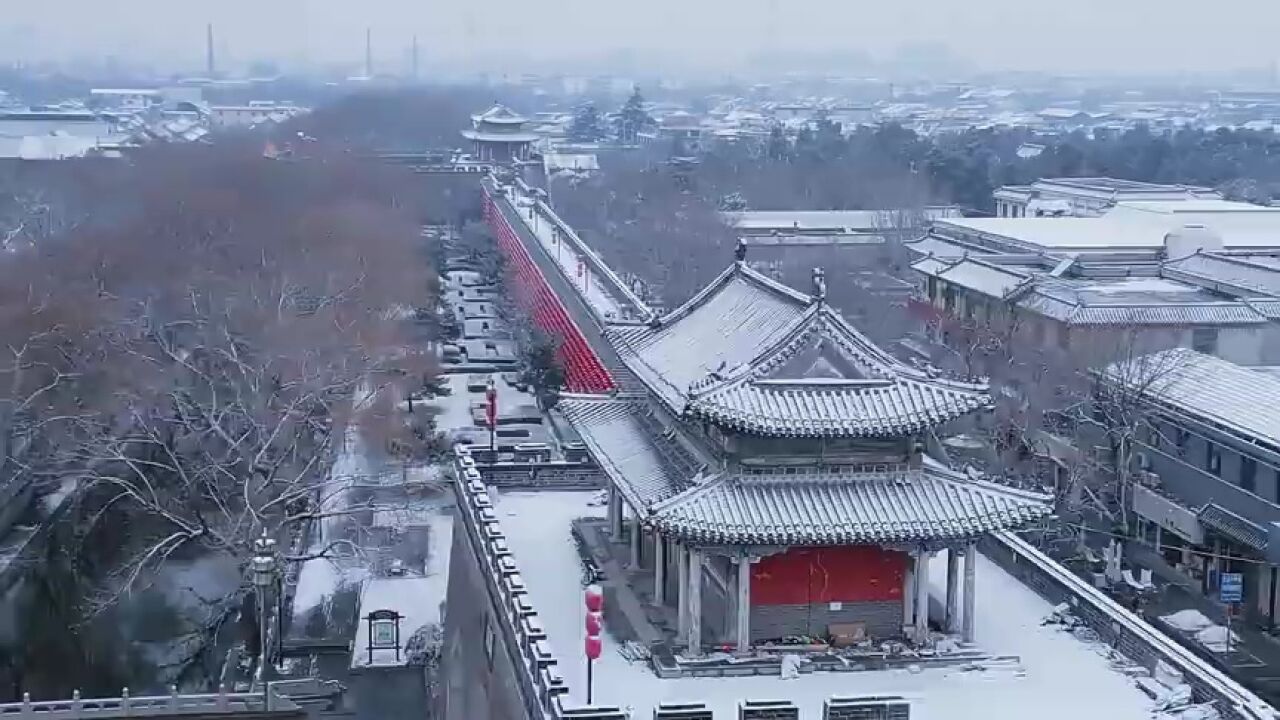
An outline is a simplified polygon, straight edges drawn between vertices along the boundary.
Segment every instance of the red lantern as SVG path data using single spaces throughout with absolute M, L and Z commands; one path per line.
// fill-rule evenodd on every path
M 487 424 L 491 431 L 495 429 L 497 416 L 497 397 L 496 388 L 494 383 L 491 379 L 489 385 L 486 391 L 486 406 L 485 411 Z
M 588 612 L 585 619 L 585 626 L 587 635 L 591 637 L 595 637 L 599 636 L 602 628 L 602 616 L 597 612 Z
M 599 586 L 594 584 L 587 587 L 584 592 L 584 597 L 586 606 L 589 611 L 594 613 L 598 613 L 602 611 L 603 603 L 603 596 L 602 591 Z
M 602 640 L 598 637 L 589 636 L 585 638 L 584 649 L 587 659 L 592 661 L 600 657 L 602 650 Z

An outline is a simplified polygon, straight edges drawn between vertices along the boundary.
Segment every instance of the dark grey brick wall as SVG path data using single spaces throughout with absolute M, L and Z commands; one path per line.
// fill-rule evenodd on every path
M 489 624 L 494 622 L 492 605 L 481 570 L 463 521 L 458 519 L 453 537 L 446 605 L 443 662 L 444 707 L 442 714 L 432 714 L 427 717 L 443 717 L 447 720 L 474 720 L 478 718 L 490 718 L 494 720 L 529 720 L 516 677 L 517 663 L 506 650 L 500 632 L 496 630 L 491 661 L 485 649 L 484 632 L 487 615 Z
M 860 622 L 865 623 L 868 635 L 877 638 L 899 637 L 902 633 L 903 609 L 901 601 L 878 601 L 874 602 L 851 602 L 843 603 L 840 610 L 831 610 L 827 603 L 807 605 L 803 604 L 785 605 L 753 606 L 751 616 L 751 635 L 753 641 L 774 639 L 789 635 L 826 635 L 830 624 L 837 623 Z

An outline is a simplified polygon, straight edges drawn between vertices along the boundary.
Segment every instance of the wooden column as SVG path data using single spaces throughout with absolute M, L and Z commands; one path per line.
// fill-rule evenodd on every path
M 666 546 L 666 541 L 656 529 L 653 534 L 654 554 L 654 603 L 659 606 L 666 604 L 666 581 L 667 577 L 666 568 L 667 559 Z
M 736 593 L 736 643 L 738 652 L 747 653 L 750 648 L 750 630 L 751 596 L 750 590 L 751 578 L 751 558 L 745 554 L 738 558 Z
M 964 558 L 964 587 L 962 636 L 964 641 L 970 643 L 975 641 L 976 574 L 976 542 L 971 542 L 965 547 Z
M 687 653 L 691 656 L 701 656 L 702 587 L 703 557 L 701 550 L 693 548 L 688 549 L 688 575 L 687 630 L 686 637 Z
M 642 530 L 639 516 L 633 509 L 632 511 L 629 531 L 630 551 L 629 567 L 635 570 L 641 569 L 642 565 Z
M 946 613 L 945 626 L 948 633 L 958 633 L 960 625 L 959 591 L 961 567 L 961 550 L 956 547 L 952 547 L 947 550 L 948 557 L 946 583 Z
M 688 630 L 688 601 L 689 589 L 688 554 L 686 548 L 680 544 L 676 544 L 674 548 L 677 560 L 677 595 L 676 602 L 678 614 L 678 623 L 677 628 L 679 637 L 684 638 Z
M 917 642 L 923 642 L 927 636 L 929 609 L 928 605 L 929 593 L 929 563 L 930 553 L 919 550 L 916 558 L 914 586 L 916 595 L 915 602 L 915 633 Z
M 617 489 L 615 484 L 610 482 L 608 490 L 608 501 L 607 512 L 609 531 L 614 542 L 620 542 L 622 539 L 622 507 L 620 494 Z
M 904 585 L 902 594 L 903 602 L 903 628 L 913 626 L 915 614 L 914 612 L 915 596 L 914 588 L 915 572 L 915 554 L 913 553 L 908 556 L 908 566 L 904 574 L 903 583 Z

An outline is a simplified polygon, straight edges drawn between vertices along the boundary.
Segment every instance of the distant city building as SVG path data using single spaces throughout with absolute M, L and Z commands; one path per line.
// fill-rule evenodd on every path
M 1137 516 L 1137 537 L 1170 568 L 1183 574 L 1210 597 L 1216 597 L 1222 573 L 1242 573 L 1244 616 L 1273 628 L 1280 605 L 1277 588 L 1280 554 L 1280 416 L 1280 374 L 1245 368 L 1189 349 L 1175 349 L 1126 361 L 1099 372 L 1105 390 L 1136 394 L 1145 414 L 1145 431 L 1136 435 L 1130 469 L 1138 479 L 1131 497 L 1132 512 Z
M 1151 202 L 1123 202 L 1099 217 L 942 219 L 933 223 L 926 237 L 906 245 L 917 258 L 911 266 L 922 277 L 924 305 L 939 321 L 936 325 L 944 340 L 950 325 L 975 327 L 1017 322 L 1035 345 L 1058 348 L 1099 346 L 1126 336 L 1149 352 L 1174 347 L 1193 348 L 1246 366 L 1280 362 L 1280 210 L 1218 200 L 1184 200 Z
M 1058 178 L 1039 180 L 1029 186 L 1006 186 L 994 191 L 997 217 L 1097 217 L 1118 203 L 1132 201 L 1165 201 L 1221 199 L 1221 195 L 1212 189 L 1185 185 L 1167 185 L 1109 178 Z M 1028 158 L 1038 156 L 1045 146 L 1027 143 L 1017 150 L 1019 157 Z
M 531 160 L 533 143 L 539 139 L 538 135 L 529 131 L 525 127 L 529 120 L 503 105 L 497 104 L 485 112 L 472 116 L 473 128 L 462 132 L 463 137 L 471 141 L 473 158 L 482 162 L 509 162 Z
M 303 109 L 291 104 L 271 101 L 255 101 L 245 105 L 214 105 L 209 108 L 213 126 L 217 128 L 249 128 L 270 122 L 283 122 L 303 112 Z

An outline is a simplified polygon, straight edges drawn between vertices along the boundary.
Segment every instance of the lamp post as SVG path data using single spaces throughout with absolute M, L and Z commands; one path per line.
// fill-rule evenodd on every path
M 490 377 L 486 391 L 486 399 L 485 414 L 490 436 L 490 460 L 491 464 L 497 464 L 496 441 L 496 435 L 497 411 L 498 413 L 496 384 L 494 379 Z
M 263 687 L 264 710 L 269 710 L 269 693 L 266 667 L 268 663 L 269 627 L 269 619 L 267 597 L 276 582 L 277 568 L 276 541 L 268 536 L 264 529 L 261 537 L 254 541 L 254 555 L 251 560 L 252 580 L 257 599 L 260 638 L 259 677 Z

